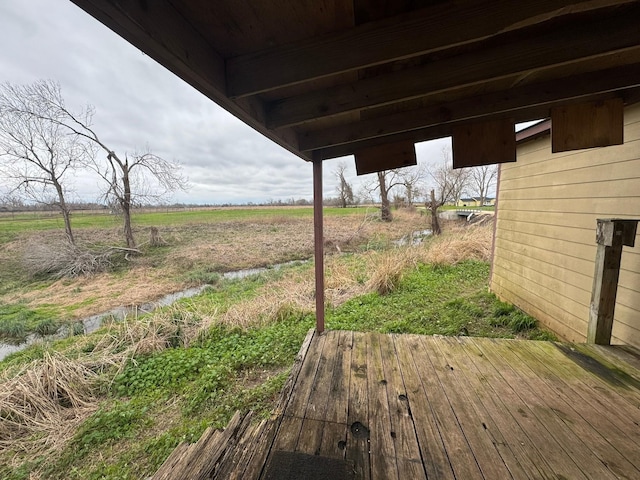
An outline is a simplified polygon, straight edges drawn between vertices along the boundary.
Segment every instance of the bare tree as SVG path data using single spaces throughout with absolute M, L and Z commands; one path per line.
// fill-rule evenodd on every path
M 444 203 L 436 200 L 435 192 L 431 188 L 429 198 L 425 201 L 425 206 L 431 213 L 431 230 L 433 235 L 441 235 L 441 230 L 438 214 L 438 210 Z
M 353 203 L 354 199 L 354 195 L 352 187 L 347 181 L 345 177 L 345 172 L 347 167 L 344 162 L 340 162 L 334 172 L 334 175 L 338 181 L 336 189 L 342 208 L 346 208 L 348 204 Z
M 75 244 L 70 216 L 71 211 L 66 198 L 68 191 L 67 177 L 80 165 L 87 153 L 83 143 L 79 137 L 68 135 L 68 131 L 59 121 L 59 117 L 52 118 L 49 106 L 51 102 L 63 103 L 59 89 L 48 89 L 46 98 L 42 96 L 38 84 L 22 86 L 5 83 L 0 86 L 0 169 L 2 174 L 11 184 L 14 193 L 20 193 L 33 202 L 53 206 L 61 212 L 64 222 L 66 236 L 69 243 Z
M 485 165 L 476 167 L 470 169 L 469 176 L 469 186 L 471 193 L 479 198 L 480 206 L 484 206 L 489 191 L 495 184 L 497 177 L 498 168 L 497 165 Z
M 106 163 L 93 162 L 92 167 L 106 183 L 107 187 L 103 194 L 103 200 L 108 204 L 112 205 L 118 213 L 122 214 L 125 240 L 128 248 L 136 248 L 136 244 L 131 223 L 131 212 L 134 205 L 145 203 L 155 203 L 166 196 L 166 194 L 177 189 L 184 189 L 187 181 L 178 173 L 176 164 L 166 160 L 150 152 L 140 154 L 126 155 L 123 160 L 113 151 L 107 151 Z M 151 187 L 146 176 L 150 174 L 156 184 Z M 95 136 L 96 142 L 105 150 L 97 136 Z
M 48 121 L 53 125 L 64 129 L 70 138 L 89 143 L 92 154 L 102 150 L 106 155 L 104 163 L 98 162 L 96 154 L 87 165 L 97 172 L 106 184 L 103 196 L 106 201 L 116 205 L 123 216 L 124 234 L 128 249 L 136 246 L 131 223 L 131 209 L 137 203 L 154 203 L 171 191 L 186 188 L 186 180 L 181 174 L 178 164 L 164 159 L 149 152 L 122 157 L 104 143 L 92 127 L 94 108 L 89 105 L 77 112 L 73 112 L 65 106 L 58 83 L 51 81 L 39 81 L 30 86 L 33 93 L 46 107 L 38 117 Z M 155 183 L 152 187 L 150 179 Z
M 380 197 L 381 205 L 381 220 L 389 222 L 392 221 L 392 217 L 390 201 L 390 193 L 395 186 L 402 185 L 402 179 L 398 169 L 391 170 L 379 171 L 376 175 L 376 181 L 374 180 L 364 186 L 365 189 L 370 195 L 377 191 Z
M 423 195 L 423 184 L 427 175 L 426 170 L 421 166 L 417 167 L 404 168 L 400 174 L 401 182 L 405 189 L 406 206 L 413 207 L 415 200 Z
M 457 203 L 469 185 L 470 169 L 466 168 L 457 169 L 453 169 L 451 159 L 450 149 L 444 148 L 442 151 L 443 160 L 431 166 L 429 172 L 435 188 L 436 197 L 443 205 L 448 202 Z
M 426 208 L 431 212 L 432 226 L 432 233 L 438 236 L 441 232 L 438 215 L 438 209 L 448 202 L 457 203 L 466 187 L 467 189 L 469 178 L 469 169 L 453 169 L 449 149 L 442 149 L 443 160 L 431 166 L 430 171 L 431 178 L 435 187 L 431 189 L 428 197 L 425 202 Z

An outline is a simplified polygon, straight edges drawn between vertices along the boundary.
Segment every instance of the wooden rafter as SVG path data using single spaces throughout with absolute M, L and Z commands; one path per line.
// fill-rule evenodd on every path
M 515 9 L 512 0 L 403 0 L 384 6 L 374 0 L 302 0 L 287 11 L 280 2 L 269 0 L 255 7 L 229 0 L 168 0 L 124 2 L 115 0 L 71 0 L 247 124 L 305 160 L 330 158 L 389 143 L 427 140 L 450 135 L 453 127 L 471 121 L 488 121 L 511 117 L 518 122 L 548 116 L 550 108 L 574 102 L 607 99 L 614 93 L 625 99 L 638 96 L 640 59 L 639 0 L 521 0 Z
M 474 42 L 518 28 L 537 24 L 550 19 L 611 5 L 613 1 L 573 0 L 534 0 L 518 1 L 518 8 L 513 8 L 513 0 L 498 0 L 488 4 L 482 1 L 468 2 L 446 2 L 408 14 L 362 25 L 346 31 L 341 31 L 290 45 L 279 46 L 232 58 L 227 60 L 228 92 L 230 97 L 240 97 L 340 73 L 421 55 L 442 49 Z M 462 24 L 466 26 L 462 29 L 458 27 Z
M 71 0 L 105 25 L 112 29 L 129 42 L 141 48 L 144 52 L 222 107 L 278 144 L 298 155 L 309 160 L 298 152 L 296 136 L 292 130 L 284 129 L 275 134 L 265 127 L 266 117 L 263 102 L 256 98 L 249 98 L 233 101 L 226 96 L 225 61 L 218 53 L 175 8 L 170 0 L 155 0 L 151 2 L 124 2 L 93 0 Z
M 517 87 L 506 91 L 494 92 L 449 102 L 436 103 L 427 107 L 395 113 L 319 130 L 313 130 L 300 135 L 299 144 L 301 150 L 306 151 L 329 147 L 438 125 L 469 120 L 482 117 L 508 113 L 524 120 L 540 118 L 540 105 L 546 110 L 552 107 L 586 97 L 605 94 L 623 89 L 640 87 L 640 64 L 634 64 L 581 75 L 574 75 L 564 78 Z M 541 116 L 548 116 L 547 111 Z
M 640 16 L 640 4 L 627 8 L 622 8 L 604 18 L 588 18 L 578 24 L 574 24 L 570 30 L 561 29 L 532 33 L 509 43 L 496 42 L 494 46 L 431 62 L 422 66 L 364 79 L 348 84 L 303 94 L 273 102 L 267 109 L 267 124 L 269 128 L 279 128 L 304 123 L 315 119 L 337 115 L 420 97 L 424 95 L 482 83 L 518 74 L 530 74 L 534 71 L 574 63 L 604 55 L 638 49 L 638 25 L 637 20 Z

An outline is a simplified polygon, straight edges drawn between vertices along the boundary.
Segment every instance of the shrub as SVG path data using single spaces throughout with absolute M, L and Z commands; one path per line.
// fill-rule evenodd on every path
M 42 336 L 52 335 L 56 333 L 59 327 L 59 326 L 54 320 L 50 319 L 44 319 L 37 323 L 34 330 L 38 334 Z

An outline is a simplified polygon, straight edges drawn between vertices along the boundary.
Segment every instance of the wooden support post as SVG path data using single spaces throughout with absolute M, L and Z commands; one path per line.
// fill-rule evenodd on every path
M 618 219 L 598 219 L 596 237 L 597 249 L 588 328 L 587 337 L 587 342 L 604 345 L 610 345 L 612 331 L 621 258 L 623 245 L 634 246 L 635 238 L 637 230 L 638 220 Z
M 314 203 L 314 243 L 315 247 L 314 251 L 315 273 L 316 327 L 317 333 L 320 334 L 324 331 L 325 325 L 324 294 L 324 264 L 323 233 L 323 192 L 322 169 L 322 160 L 317 160 L 313 162 L 313 181 Z

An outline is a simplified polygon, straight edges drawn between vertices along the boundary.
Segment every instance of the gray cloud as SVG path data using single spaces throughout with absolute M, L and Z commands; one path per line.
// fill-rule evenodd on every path
M 104 142 L 119 152 L 134 152 L 150 148 L 155 154 L 180 162 L 191 183 L 189 192 L 176 194 L 174 200 L 193 203 L 259 202 L 271 199 L 312 198 L 312 170 L 310 165 L 265 138 L 232 116 L 67 0 L 2 0 L 0 6 L 0 82 L 31 83 L 40 79 L 52 79 L 59 82 L 68 106 L 76 110 L 88 104 L 95 106 L 94 126 Z M 448 140 L 418 144 L 417 150 L 420 163 L 441 159 L 441 147 L 448 144 Z M 76 186 L 76 194 L 83 199 L 97 199 L 97 181 L 81 177 Z M 335 180 L 331 174 L 339 160 L 325 161 L 325 195 L 335 196 Z M 367 178 L 356 178 L 352 157 L 346 157 L 347 174 L 357 189 Z

